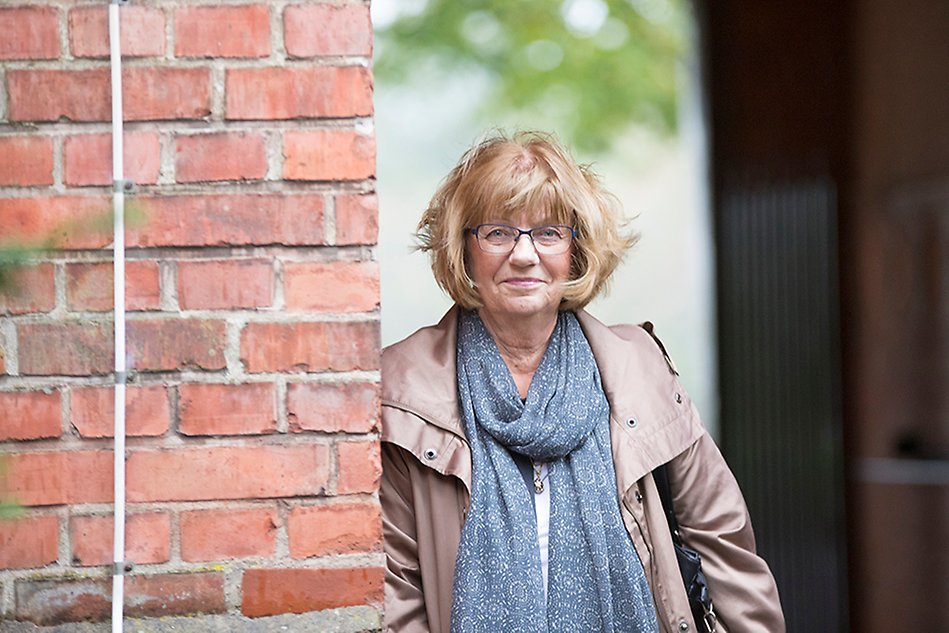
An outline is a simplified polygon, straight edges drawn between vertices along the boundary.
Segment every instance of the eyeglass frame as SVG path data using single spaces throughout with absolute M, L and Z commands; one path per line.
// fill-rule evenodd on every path
M 561 254 L 567 251 L 573 240 L 576 239 L 578 233 L 576 229 L 568 225 L 558 224 L 549 224 L 531 228 L 526 230 L 515 226 L 499 223 L 484 223 L 471 228 L 466 228 L 464 233 L 473 235 L 481 251 L 491 254 L 508 254 L 514 250 L 521 236 L 527 235 L 531 241 L 531 244 L 538 253 L 552 255 Z M 480 237 L 478 233 L 481 228 L 486 226 L 501 227 L 513 229 L 517 234 L 511 243 L 511 247 L 506 251 L 493 251 L 487 250 L 482 246 Z M 532 233 L 537 230 L 554 227 L 568 229 L 570 237 L 567 241 L 567 247 L 563 251 L 551 252 L 547 252 L 539 248 L 533 237 Z

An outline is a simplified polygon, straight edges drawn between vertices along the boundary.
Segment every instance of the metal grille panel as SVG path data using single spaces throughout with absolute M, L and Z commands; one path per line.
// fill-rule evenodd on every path
M 836 216 L 835 189 L 824 178 L 786 181 L 748 181 L 723 188 L 718 222 L 721 418 L 723 450 L 743 489 L 753 518 L 760 553 L 770 562 L 778 583 L 790 631 L 822 633 L 847 630 L 843 501 L 843 474 L 839 396 L 839 369 Z

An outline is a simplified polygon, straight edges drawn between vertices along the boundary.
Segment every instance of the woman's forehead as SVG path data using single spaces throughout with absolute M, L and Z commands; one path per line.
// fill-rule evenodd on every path
M 477 209 L 473 215 L 472 221 L 477 224 L 496 223 L 526 228 L 552 224 L 573 224 L 573 213 L 568 213 L 561 207 L 553 208 L 549 205 L 535 206 L 518 209 L 511 208 Z

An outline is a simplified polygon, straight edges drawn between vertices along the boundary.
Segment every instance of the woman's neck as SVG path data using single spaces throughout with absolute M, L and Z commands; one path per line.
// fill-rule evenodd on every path
M 538 315 L 527 317 L 515 315 L 509 318 L 504 315 L 498 315 L 480 310 L 479 315 L 497 345 L 501 355 L 513 378 L 522 399 L 526 397 L 532 378 L 542 359 L 557 321 L 558 313 Z

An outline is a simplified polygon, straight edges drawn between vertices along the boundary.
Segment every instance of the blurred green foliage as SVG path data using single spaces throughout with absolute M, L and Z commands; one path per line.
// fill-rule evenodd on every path
M 481 104 L 484 117 L 505 123 L 513 119 L 556 130 L 564 139 L 585 152 L 607 149 L 620 132 L 632 124 L 642 124 L 663 135 L 676 131 L 677 97 L 681 62 L 687 53 L 689 18 L 687 0 L 402 0 L 401 10 L 390 23 L 377 24 L 375 70 L 380 82 L 432 86 L 462 72 L 488 77 L 488 94 L 472 95 Z

